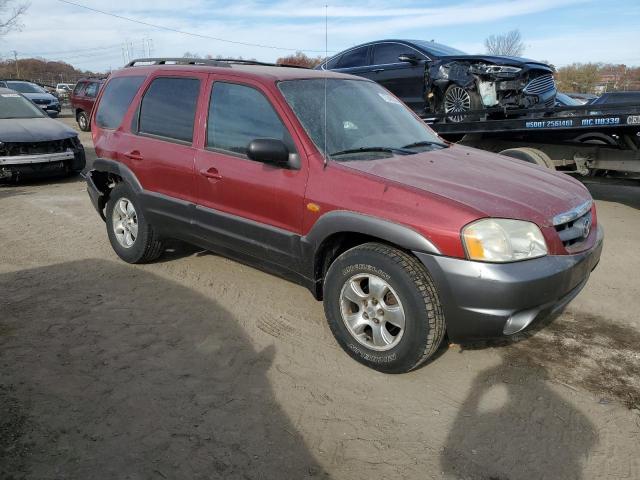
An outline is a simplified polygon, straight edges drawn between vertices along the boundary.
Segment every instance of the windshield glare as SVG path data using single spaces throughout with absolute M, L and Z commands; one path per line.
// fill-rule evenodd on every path
M 44 113 L 37 107 L 28 100 L 16 93 L 0 93 L 0 119 L 27 118 L 39 118 L 44 116 Z
M 414 116 L 409 109 L 382 87 L 375 83 L 366 81 L 345 79 L 303 79 L 279 82 L 279 88 L 288 103 L 319 150 L 325 153 L 325 114 L 324 103 L 326 83 L 326 108 L 327 112 L 326 131 L 326 150 L 331 158 L 336 153 L 356 149 L 378 148 L 402 149 L 413 144 L 435 142 L 442 145 L 441 140 L 421 121 Z M 337 155 L 331 159 L 342 161 L 380 158 L 380 152 L 367 152 L 363 151 L 349 156 Z M 434 148 L 428 145 L 412 147 L 416 153 L 422 148 Z
M 47 93 L 46 91 L 37 85 L 31 83 L 25 82 L 15 82 L 9 81 L 5 83 L 7 83 L 7 87 L 13 90 L 17 91 L 21 93 Z

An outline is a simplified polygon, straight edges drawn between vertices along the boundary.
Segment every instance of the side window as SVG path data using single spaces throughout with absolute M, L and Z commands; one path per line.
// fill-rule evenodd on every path
M 328 61 L 325 66 L 325 69 L 330 70 L 336 68 L 336 66 L 341 58 L 341 56 L 336 56 Z
M 207 147 L 219 149 L 245 155 L 248 144 L 253 140 L 257 139 L 270 138 L 282 140 L 288 147 L 291 152 L 295 152 L 295 147 L 289 133 L 270 103 L 264 95 L 254 88 L 242 85 L 220 82 L 215 82 L 209 108 L 209 115 L 207 131 Z
M 345 53 L 341 56 L 336 68 L 346 68 L 364 66 L 368 65 L 368 60 L 367 55 L 369 46 L 364 46 L 350 51 Z
M 200 80 L 189 78 L 165 78 L 161 77 L 155 79 L 145 93 L 140 106 L 139 125 L 139 132 L 192 143 L 195 116 L 200 86 Z
M 373 64 L 378 65 L 395 63 L 399 63 L 398 57 L 402 54 L 411 53 L 415 53 L 413 50 L 406 46 L 394 43 L 381 43 L 375 45 L 373 55 Z
M 94 98 L 97 96 L 98 90 L 98 85 L 100 85 L 96 82 L 89 82 L 84 93 L 86 97 Z
M 81 95 L 83 92 L 85 88 L 86 84 L 86 82 L 78 82 L 75 87 L 73 93 L 73 95 Z
M 101 98 L 96 115 L 96 122 L 99 127 L 105 128 L 114 129 L 119 127 L 125 114 L 138 90 L 145 79 L 145 76 L 126 76 L 111 79 L 106 85 L 104 93 Z

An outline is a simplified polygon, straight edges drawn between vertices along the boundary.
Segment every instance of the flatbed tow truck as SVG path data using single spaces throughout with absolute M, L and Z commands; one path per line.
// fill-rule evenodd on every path
M 460 122 L 454 122 L 445 114 L 427 116 L 423 118 L 442 138 L 464 145 L 506 155 L 550 168 L 591 176 L 606 174 L 632 179 L 640 179 L 640 105 L 618 104 L 607 104 L 520 110 L 478 110 L 452 114 L 459 118 L 462 114 L 465 118 Z M 491 119 L 497 116 L 507 117 L 502 119 Z

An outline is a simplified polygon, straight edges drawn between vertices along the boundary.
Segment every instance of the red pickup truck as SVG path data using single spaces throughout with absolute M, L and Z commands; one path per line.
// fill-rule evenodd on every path
M 566 175 L 519 160 L 445 142 L 389 91 L 370 80 L 332 72 L 248 64 L 242 61 L 204 61 L 189 59 L 153 59 L 133 63 L 112 75 L 101 92 L 92 119 L 93 138 L 98 158 L 87 176 L 89 196 L 105 223 L 110 243 L 118 256 L 129 263 L 151 262 L 162 254 L 164 239 L 178 238 L 256 266 L 306 286 L 323 303 L 328 322 L 340 346 L 356 360 L 384 372 L 405 372 L 417 367 L 434 355 L 446 334 L 454 342 L 513 335 L 563 308 L 581 290 L 600 258 L 603 236 L 592 198 L 582 184 Z

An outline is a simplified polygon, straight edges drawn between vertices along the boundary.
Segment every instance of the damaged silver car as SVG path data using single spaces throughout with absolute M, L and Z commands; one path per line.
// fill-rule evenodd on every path
M 384 40 L 357 46 L 336 55 L 318 67 L 369 78 L 381 84 L 401 99 L 419 115 L 444 114 L 447 121 L 457 122 L 478 120 L 484 117 L 498 118 L 508 115 L 510 111 L 534 108 L 552 108 L 555 103 L 556 89 L 552 67 L 544 63 L 523 58 L 486 55 L 469 55 L 459 50 L 430 41 L 412 40 Z

